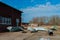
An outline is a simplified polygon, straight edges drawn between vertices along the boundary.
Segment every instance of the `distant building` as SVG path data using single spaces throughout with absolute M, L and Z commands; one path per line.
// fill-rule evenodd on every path
M 3 31 L 7 30 L 6 29 L 6 27 L 11 26 L 21 26 L 21 15 L 22 11 L 20 11 L 4 3 L 0 2 L 0 32 Z

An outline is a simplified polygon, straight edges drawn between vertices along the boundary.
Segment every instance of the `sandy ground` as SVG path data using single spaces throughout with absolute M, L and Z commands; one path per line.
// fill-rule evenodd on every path
M 47 32 L 43 31 L 39 31 L 35 33 L 31 33 L 29 32 L 25 33 L 19 32 L 12 32 L 0 33 L 0 40 L 39 40 L 41 37 L 46 38 L 50 38 L 52 40 L 60 40 L 60 26 L 58 26 L 58 30 L 56 31 L 54 31 L 54 35 L 53 36 L 49 36 Z M 48 28 L 49 28 L 49 26 L 45 26 Z
M 34 34 L 32 33 L 28 33 L 16 32 L 8 32 L 6 33 L 0 33 L 0 40 L 23 40 L 23 39 L 28 37 Z

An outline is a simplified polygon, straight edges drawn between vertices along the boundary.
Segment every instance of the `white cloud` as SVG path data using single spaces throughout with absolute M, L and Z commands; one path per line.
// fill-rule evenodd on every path
M 57 5 L 51 5 L 51 3 L 50 2 L 47 2 L 45 5 L 41 5 L 41 4 L 40 5 L 36 5 L 34 7 L 27 7 L 28 8 L 22 9 L 24 13 L 23 13 L 24 16 L 23 17 L 24 20 L 26 19 L 26 20 L 31 20 L 33 17 L 36 17 L 36 16 L 45 16 L 48 15 L 49 16 L 49 15 L 57 15 L 57 14 L 59 15 L 60 12 L 60 4 L 57 4 Z M 26 18 L 27 18 L 27 19 Z
M 41 13 L 45 12 L 43 13 L 47 12 L 45 13 L 50 12 L 55 12 L 60 11 L 60 4 L 55 5 L 51 5 L 50 2 L 47 2 L 46 5 L 37 5 L 33 7 L 29 7 L 24 9 L 22 9 L 24 13 L 26 12 L 27 13 L 31 13 L 29 12 L 34 13 L 35 13 L 38 12 L 36 13 L 41 12 Z

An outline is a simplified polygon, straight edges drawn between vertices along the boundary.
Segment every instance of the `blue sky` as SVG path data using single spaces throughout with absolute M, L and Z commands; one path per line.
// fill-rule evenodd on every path
M 25 13 L 22 13 L 22 22 L 30 22 L 28 21 L 32 20 L 33 17 L 37 17 L 46 16 L 59 15 L 60 15 L 60 0 L 0 0 L 1 1 L 19 10 L 21 10 Z

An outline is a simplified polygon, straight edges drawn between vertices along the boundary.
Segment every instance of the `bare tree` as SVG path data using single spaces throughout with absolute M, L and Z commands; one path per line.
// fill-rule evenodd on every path
M 50 19 L 49 24 L 56 25 L 60 24 L 58 23 L 60 19 L 58 15 L 53 15 L 55 16 L 51 16 Z
M 44 17 L 36 17 L 31 20 L 30 23 L 36 23 L 40 25 L 49 25 L 47 24 L 52 25 L 60 25 L 60 21 L 59 23 L 60 19 L 60 17 L 58 15 L 54 15 L 50 17 L 42 16 Z
M 38 23 L 39 18 L 37 17 L 34 18 L 30 21 L 33 23 Z

